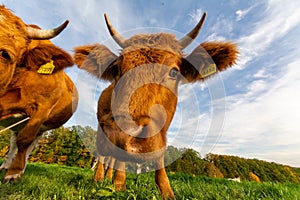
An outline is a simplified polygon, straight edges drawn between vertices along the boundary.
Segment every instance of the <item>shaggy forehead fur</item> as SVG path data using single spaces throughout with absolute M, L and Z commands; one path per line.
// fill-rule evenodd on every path
M 23 42 L 25 42 L 27 39 L 26 25 L 20 18 L 16 16 L 8 9 L 1 5 L 0 8 L 0 43 L 7 43 L 7 39 L 11 39 L 15 43 L 17 47 L 19 47 L 18 43 Z
M 174 35 L 170 34 L 163 33 L 160 33 L 156 34 L 142 34 L 136 35 L 127 40 L 126 39 L 125 46 L 123 53 L 139 49 L 148 48 L 159 49 L 168 51 L 173 52 L 176 54 L 181 55 L 181 47 L 176 39 Z
M 135 67 L 150 63 L 165 64 L 163 65 L 167 66 L 171 64 L 176 64 L 179 66 L 182 57 L 182 53 L 181 48 L 174 35 L 164 33 L 160 33 L 156 34 L 146 34 L 136 35 L 132 37 L 125 42 L 126 47 L 124 49 L 121 53 L 120 61 L 117 63 L 121 70 L 122 74 L 131 69 Z
M 8 9 L 5 6 L 1 5 L 0 6 L 0 19 L 1 27 L 9 28 L 9 30 L 14 30 L 18 29 L 25 30 L 26 25 L 25 24 L 20 18 L 15 15 Z

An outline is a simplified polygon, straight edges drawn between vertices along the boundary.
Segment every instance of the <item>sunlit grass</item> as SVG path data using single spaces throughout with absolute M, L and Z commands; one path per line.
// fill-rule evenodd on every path
M 60 165 L 54 165 L 31 163 L 27 167 L 24 177 L 20 180 L 11 183 L 5 184 L 0 183 L 0 199 L 29 199 L 73 199 L 138 199 L 161 199 L 159 192 L 154 182 L 154 173 L 150 173 L 137 175 L 133 174 L 128 174 L 126 184 L 127 191 L 122 192 L 118 192 L 114 190 L 111 180 L 107 180 L 101 183 L 94 183 L 93 178 L 93 171 L 88 169 L 82 169 L 74 167 L 68 167 Z M 200 176 L 196 177 L 184 174 L 169 174 L 170 181 L 176 197 L 176 199 L 192 199 L 196 200 L 203 199 L 253 199 L 280 199 L 293 200 L 300 199 L 300 185 L 294 184 L 267 183 L 245 182 L 238 183 L 222 179 L 212 179 Z M 3 179 L 5 172 L 0 172 L 0 178 Z

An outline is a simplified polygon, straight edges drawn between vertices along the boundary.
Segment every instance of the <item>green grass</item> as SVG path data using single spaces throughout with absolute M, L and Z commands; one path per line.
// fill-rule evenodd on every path
M 116 192 L 113 187 L 109 179 L 101 183 L 93 183 L 93 171 L 87 169 L 83 169 L 58 165 L 50 165 L 46 164 L 30 163 L 27 167 L 24 177 L 22 179 L 15 182 L 4 184 L 0 183 L 0 199 L 10 199 L 15 200 L 20 199 L 24 200 L 35 199 L 39 199 L 43 200 L 48 199 L 76 199 L 80 200 L 87 199 L 122 199 L 135 200 L 146 199 L 153 200 L 161 198 L 154 182 L 154 173 L 150 173 L 137 175 L 133 174 L 128 174 L 126 184 L 127 191 L 121 192 Z M 169 174 L 169 178 L 174 192 L 177 199 L 181 199 L 198 200 L 203 199 L 207 200 L 240 199 L 271 199 L 300 200 L 300 185 L 294 184 L 265 183 L 245 182 L 238 183 L 222 179 L 212 179 L 204 177 L 195 177 L 184 174 Z M 3 179 L 5 173 L 0 171 L 0 179 Z

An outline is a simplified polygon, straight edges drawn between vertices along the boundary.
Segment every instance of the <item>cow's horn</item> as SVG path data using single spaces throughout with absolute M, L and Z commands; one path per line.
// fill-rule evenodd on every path
M 182 49 L 186 48 L 197 36 L 200 32 L 202 26 L 204 22 L 206 16 L 206 12 L 205 11 L 203 15 L 202 16 L 202 17 L 196 26 L 186 35 L 179 40 L 179 44 L 181 45 Z
M 119 34 L 115 29 L 110 22 L 106 13 L 104 15 L 107 27 L 110 33 L 110 34 L 118 45 L 123 48 L 125 48 L 125 43 L 126 39 Z
M 50 39 L 56 37 L 58 35 L 65 29 L 69 22 L 67 19 L 63 24 L 56 28 L 48 30 L 42 30 L 28 26 L 27 29 L 28 37 L 32 39 Z

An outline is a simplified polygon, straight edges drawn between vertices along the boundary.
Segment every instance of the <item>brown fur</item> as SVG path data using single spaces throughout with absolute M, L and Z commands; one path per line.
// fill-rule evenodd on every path
M 0 8 L 0 47 L 1 45 L 0 54 L 0 96 L 5 92 L 6 88 L 10 81 L 14 72 L 17 63 L 21 60 L 22 56 L 26 49 L 26 48 L 30 41 L 26 33 L 26 25 L 21 19 L 16 16 L 8 9 L 1 5 Z
M 75 62 L 76 62 L 79 67 L 79 68 L 83 69 L 87 71 L 93 75 L 99 78 L 110 81 L 113 81 L 118 72 L 114 65 L 112 64 L 115 60 L 117 58 L 108 48 L 103 45 L 97 44 L 93 45 L 91 45 L 83 46 L 75 48 L 76 53 L 74 57 Z
M 170 34 L 163 33 L 159 33 L 155 34 L 142 34 L 133 36 L 125 42 L 127 47 L 122 51 L 125 53 L 131 51 L 145 48 L 158 49 L 164 50 L 175 53 L 180 54 L 182 53 L 181 48 L 174 35 Z
M 183 59 L 183 63 L 181 67 L 181 73 L 185 78 L 189 82 L 194 82 L 198 81 L 205 80 L 202 76 L 201 72 L 203 68 L 209 64 L 215 63 L 217 67 L 217 71 L 223 71 L 235 64 L 237 58 L 238 52 L 235 44 L 227 42 L 205 42 L 200 45 L 189 55 Z
M 166 146 L 166 133 L 174 115 L 177 103 L 177 94 L 178 84 L 180 80 L 186 80 L 190 82 L 202 81 L 206 79 L 201 73 L 208 65 L 215 63 L 219 71 L 223 71 L 232 66 L 235 62 L 238 52 L 235 44 L 228 42 L 207 42 L 200 45 L 189 55 L 185 57 L 177 40 L 173 35 L 162 33 L 157 34 L 146 34 L 136 35 L 125 41 L 125 47 L 118 57 L 110 52 L 104 45 L 96 45 L 84 46 L 75 48 L 75 61 L 79 68 L 84 69 L 101 79 L 109 80 L 113 83 L 104 90 L 99 99 L 98 104 L 98 111 L 97 115 L 99 123 L 97 142 L 98 153 L 103 156 L 112 156 L 116 158 L 119 163 L 113 179 L 117 189 L 121 190 L 125 188 L 125 168 L 122 161 L 131 161 L 140 162 L 152 160 L 156 165 L 155 180 L 164 199 L 174 198 L 164 167 L 163 156 Z M 173 78 L 170 73 L 177 70 L 179 74 Z M 94 178 L 97 179 L 97 174 L 105 174 L 97 170 Z M 103 165 L 98 168 L 103 171 Z M 157 105 L 160 105 L 165 109 L 163 110 Z M 135 127 L 142 127 L 141 129 Z
M 29 147 L 37 136 L 50 129 L 56 128 L 64 124 L 72 115 L 75 111 L 77 106 L 78 96 L 76 88 L 71 80 L 62 69 L 73 64 L 72 57 L 66 52 L 52 44 L 50 41 L 44 40 L 40 41 L 33 41 L 29 44 L 22 63 L 16 69 L 10 84 L 8 86 L 4 95 L 0 96 L 0 118 L 16 113 L 20 113 L 30 117 L 30 119 L 23 129 L 17 133 L 17 141 L 18 151 L 14 160 L 7 172 L 4 178 L 5 182 L 21 175 L 26 163 L 26 152 Z M 50 75 L 38 74 L 36 70 L 42 64 L 49 62 L 49 59 L 52 59 L 57 68 L 56 72 Z

